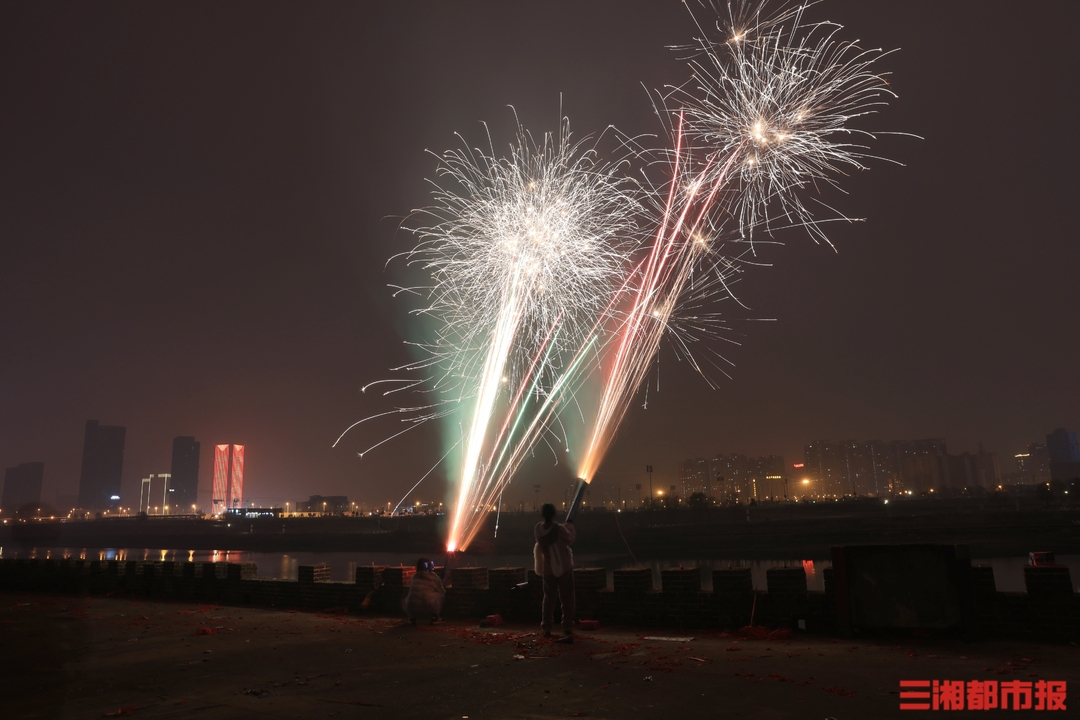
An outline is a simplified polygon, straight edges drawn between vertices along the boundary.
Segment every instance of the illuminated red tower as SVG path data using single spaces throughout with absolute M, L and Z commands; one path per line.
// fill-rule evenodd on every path
M 220 444 L 215 446 L 214 477 L 212 501 L 212 514 L 221 514 L 229 509 L 242 507 L 245 447 L 241 445 Z

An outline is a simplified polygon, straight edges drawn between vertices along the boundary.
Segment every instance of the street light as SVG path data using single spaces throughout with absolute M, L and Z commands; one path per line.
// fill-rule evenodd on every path
M 150 488 L 152 481 L 153 475 L 149 476 L 151 477 L 143 478 L 141 482 L 140 490 L 139 513 L 144 512 L 143 507 L 143 498 L 145 492 L 146 509 L 147 513 L 149 511 L 150 493 Z
M 168 487 L 171 477 L 171 473 L 160 473 L 156 476 L 163 478 L 164 483 L 163 486 L 163 514 L 167 514 L 168 507 L 167 505 L 168 493 L 169 489 Z M 151 474 L 151 478 L 155 477 Z

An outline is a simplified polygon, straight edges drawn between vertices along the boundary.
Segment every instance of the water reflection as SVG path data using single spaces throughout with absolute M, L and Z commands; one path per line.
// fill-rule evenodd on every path
M 285 580 L 297 580 L 298 576 L 299 559 L 286 554 L 281 556 L 278 574 L 276 575 L 276 579 Z

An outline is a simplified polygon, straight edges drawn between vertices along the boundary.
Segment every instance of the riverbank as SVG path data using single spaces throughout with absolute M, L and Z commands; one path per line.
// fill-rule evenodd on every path
M 133 717 L 207 720 L 270 717 L 309 720 L 314 717 L 411 718 L 679 718 L 689 714 L 749 718 L 882 718 L 911 716 L 900 711 L 900 680 L 972 680 L 1006 682 L 1066 681 L 1068 708 L 1080 706 L 1080 677 L 1074 645 L 1002 641 L 968 642 L 927 638 L 842 640 L 799 634 L 751 639 L 730 633 L 676 633 L 684 642 L 648 639 L 673 635 L 668 631 L 602 629 L 578 634 L 575 645 L 563 646 L 537 637 L 535 623 L 514 623 L 486 630 L 464 621 L 414 628 L 396 618 L 295 612 L 146 601 L 141 599 L 52 597 L 0 592 L 0 631 L 9 650 L 0 655 L 0 697 L 4 697 L 5 717 L 79 719 L 129 714 Z
M 1080 639 L 1080 601 L 1067 566 L 1025 566 L 1025 593 L 999 592 L 992 566 L 972 566 L 964 546 L 882 545 L 833 548 L 833 566 L 823 569 L 824 592 L 810 591 L 804 566 L 767 568 L 765 592 L 755 589 L 751 567 L 712 570 L 712 591 L 702 591 L 701 570 L 695 567 L 662 569 L 657 587 L 650 567 L 614 569 L 610 584 L 607 568 L 578 567 L 573 570 L 579 616 L 625 627 L 669 627 L 681 630 L 737 629 L 754 623 L 827 634 L 850 635 L 853 627 L 948 629 L 973 637 Z M 255 563 L 39 559 L 0 559 L 0 591 L 47 593 L 72 596 L 112 596 L 314 611 L 337 607 L 344 612 L 398 614 L 413 572 L 412 567 L 357 566 L 352 581 L 333 582 L 327 565 L 299 566 L 297 581 L 260 578 Z M 477 621 L 492 613 L 518 622 L 539 614 L 542 580 L 527 567 L 454 567 L 448 573 L 444 617 Z

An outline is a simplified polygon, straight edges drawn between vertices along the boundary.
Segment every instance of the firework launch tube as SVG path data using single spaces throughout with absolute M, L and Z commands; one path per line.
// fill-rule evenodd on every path
M 585 490 L 588 486 L 588 482 L 583 479 L 579 479 L 577 488 L 573 500 L 570 505 L 564 522 L 570 523 L 574 522 L 575 517 L 583 499 Z

